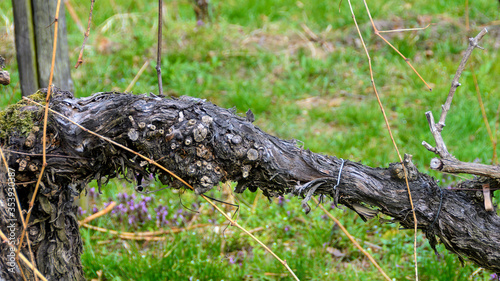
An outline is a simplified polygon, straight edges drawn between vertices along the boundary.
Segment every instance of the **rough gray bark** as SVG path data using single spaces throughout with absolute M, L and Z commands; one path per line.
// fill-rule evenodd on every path
M 5 71 L 2 71 L 0 68 L 0 84 L 5 85 L 9 85 L 10 83 L 10 76 L 9 72 Z
M 16 49 L 20 78 L 22 95 L 29 95 L 33 93 L 39 88 L 48 86 L 52 56 L 54 33 L 53 25 L 55 18 L 57 0 L 12 0 L 14 14 L 14 18 Z M 66 90 L 73 90 L 73 83 L 70 74 L 69 55 L 67 41 L 65 12 L 63 3 L 61 3 L 60 14 L 58 20 L 58 38 L 53 83 Z
M 391 164 L 389 168 L 371 168 L 355 162 L 345 161 L 339 185 L 335 188 L 342 161 L 334 157 L 314 153 L 298 147 L 295 141 L 282 140 L 267 134 L 252 124 L 253 114 L 249 113 L 246 118 L 235 115 L 233 111 L 220 108 L 203 100 L 187 97 L 171 99 L 116 93 L 98 93 L 86 98 L 75 99 L 70 92 L 55 91 L 50 107 L 88 129 L 94 131 L 153 159 L 194 186 L 196 193 L 204 193 L 220 182 L 228 180 L 238 182 L 235 192 L 262 190 L 267 197 L 290 193 L 305 197 L 304 206 L 311 195 L 323 195 L 331 197 L 337 202 L 355 210 L 358 205 L 368 206 L 392 217 L 404 227 L 413 228 L 413 219 L 400 163 Z M 70 197 L 82 191 L 90 180 L 97 179 L 99 183 L 120 174 L 139 179 L 152 173 L 161 181 L 173 188 L 183 188 L 182 184 L 141 158 L 92 135 L 57 115 L 51 114 L 49 121 L 48 165 L 31 224 L 30 235 L 39 268 L 51 280 L 81 279 L 80 253 L 81 245 Z M 500 273 L 500 219 L 495 212 L 486 212 L 482 205 L 482 192 L 441 190 L 432 178 L 420 172 L 408 161 L 409 181 L 419 227 L 424 233 L 433 247 L 440 242 L 462 259 L 468 259 L 489 270 Z M 15 169 L 17 183 L 34 181 L 41 166 L 41 130 L 36 131 L 35 127 L 41 128 L 41 108 L 25 103 L 20 109 L 25 116 L 35 122 L 27 134 L 22 134 L 19 128 L 8 129 L 0 123 L 0 143 L 7 153 L 10 167 Z M 489 183 L 492 190 L 499 187 L 498 181 L 488 178 L 479 178 L 461 183 L 459 187 L 482 190 L 482 184 Z M 18 186 L 22 203 L 28 200 L 34 183 Z M 6 263 L 0 256 L 0 268 Z M 5 225 L 0 222 L 0 228 L 5 232 Z M 56 266 L 68 261 L 68 266 Z M 42 259 L 50 258 L 51 262 L 43 262 Z M 51 247 L 58 249 L 55 253 Z

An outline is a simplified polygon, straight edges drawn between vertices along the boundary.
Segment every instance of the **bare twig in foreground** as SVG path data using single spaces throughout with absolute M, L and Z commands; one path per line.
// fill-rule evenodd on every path
M 417 247 L 417 228 L 418 222 L 408 179 L 408 173 L 406 165 L 404 163 L 394 138 L 392 132 L 384 107 L 379 96 L 375 82 L 374 77 L 371 60 L 368 50 L 365 44 L 355 17 L 350 0 L 348 0 L 349 5 L 354 22 L 359 36 L 361 40 L 365 53 L 368 59 L 368 61 L 370 72 L 371 83 L 384 119 L 387 129 L 396 152 L 401 164 L 402 162 L 403 177 L 405 181 L 406 187 L 411 208 L 414 222 L 414 263 L 416 280 L 418 281 L 418 270 Z M 376 33 L 383 39 L 392 47 L 392 45 L 380 35 L 379 35 L 371 17 L 366 1 L 365 5 L 369 16 L 372 22 L 373 27 Z M 398 53 L 400 52 L 396 49 L 395 49 Z M 409 64 L 413 68 L 413 67 Z
M 90 26 L 93 12 L 93 8 L 95 0 L 91 0 L 91 5 L 89 15 L 87 30 L 84 36 L 84 40 L 82 44 L 81 50 L 79 55 L 77 63 L 74 68 L 78 68 L 83 62 L 83 53 L 85 46 L 86 43 L 89 36 L 90 30 Z

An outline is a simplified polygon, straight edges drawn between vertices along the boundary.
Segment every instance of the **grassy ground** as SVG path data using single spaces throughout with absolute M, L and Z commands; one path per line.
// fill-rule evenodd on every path
M 224 107 L 235 107 L 241 114 L 251 107 L 257 118 L 255 123 L 264 130 L 284 138 L 297 138 L 313 151 L 330 154 L 375 166 L 386 166 L 397 159 L 371 86 L 366 57 L 362 49 L 346 2 L 326 1 L 212 1 L 212 22 L 197 24 L 190 0 L 165 2 L 164 56 L 162 62 L 164 89 L 171 96 L 187 95 L 204 98 Z M 141 198 L 130 184 L 116 181 L 103 188 L 103 195 L 91 195 L 84 205 L 87 215 L 112 199 L 123 204 L 114 212 L 91 223 L 95 225 L 122 231 L 143 231 L 200 224 L 212 224 L 176 234 L 165 235 L 165 242 L 121 240 L 109 235 L 82 228 L 85 250 L 82 258 L 87 277 L 110 280 L 291 280 L 283 267 L 254 242 L 233 227 L 225 229 L 223 217 L 192 194 L 166 190 Z M 403 3 L 399 1 L 370 1 L 372 15 L 381 30 L 432 25 L 427 30 L 385 34 L 411 61 L 434 90 L 430 92 L 399 56 L 372 33 L 364 6 L 357 2 L 354 10 L 372 57 L 376 81 L 400 151 L 413 154 L 416 166 L 442 180 L 444 186 L 457 179 L 427 170 L 432 154 L 420 146 L 423 139 L 433 144 L 423 112 L 432 110 L 437 117 L 469 37 L 477 34 L 481 26 L 500 19 L 497 1 L 475 1 L 470 3 L 470 32 L 465 29 L 465 3 L 440 0 Z M 318 209 L 304 216 L 298 199 L 284 198 L 271 203 L 255 194 L 248 193 L 235 198 L 239 205 L 238 221 L 286 260 L 301 280 L 381 280 L 381 276 L 368 261 Z M 76 96 L 86 96 L 98 91 L 125 90 L 146 60 L 151 63 L 132 89 L 136 93 L 157 92 L 155 64 L 157 2 L 124 0 L 96 2 L 90 39 L 85 50 L 84 65 L 72 72 Z M 492 147 L 480 111 L 470 69 L 464 71 L 443 135 L 449 149 L 459 160 L 491 163 Z M 332 211 L 365 248 L 369 250 L 390 276 L 398 280 L 413 279 L 412 232 L 374 220 L 364 223 L 353 212 L 337 209 Z M 490 125 L 495 128 L 500 83 L 499 28 L 492 27 L 482 43 L 487 51 L 475 50 L 470 63 L 475 69 Z M 442 259 L 438 261 L 423 235 L 418 235 L 420 280 L 489 280 L 491 271 L 471 275 L 478 267 L 468 262 L 463 268 L 457 258 L 441 248 Z M 0 103 L 4 105 L 20 98 L 13 38 L 11 1 L 1 1 L 0 6 L 0 54 L 6 57 L 13 84 L 1 88 Z M 69 50 L 72 64 L 76 62 L 83 37 L 74 20 L 67 13 Z M 88 12 L 88 2 L 70 1 L 84 25 Z M 225 189 L 211 193 L 212 197 L 230 200 L 234 197 Z M 313 43 L 303 26 L 307 27 L 321 39 Z

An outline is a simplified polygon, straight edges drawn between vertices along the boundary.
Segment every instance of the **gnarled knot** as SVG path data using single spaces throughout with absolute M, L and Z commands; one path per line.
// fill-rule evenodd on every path
M 413 156 L 409 154 L 405 154 L 404 157 L 403 163 L 397 162 L 399 163 L 393 163 L 389 164 L 389 168 L 391 173 L 391 177 L 397 179 L 404 180 L 405 178 L 405 170 L 406 168 L 407 178 L 409 182 L 414 181 L 418 179 L 418 170 L 411 160 Z

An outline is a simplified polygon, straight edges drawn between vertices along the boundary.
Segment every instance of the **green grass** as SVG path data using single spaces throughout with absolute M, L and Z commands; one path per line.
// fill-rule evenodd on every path
M 255 114 L 257 125 L 266 131 L 287 139 L 293 138 L 303 141 L 306 148 L 375 166 L 386 166 L 397 159 L 371 86 L 366 57 L 357 40 L 357 35 L 346 1 L 342 1 L 339 13 L 337 1 L 212 1 L 212 23 L 197 27 L 190 0 L 165 2 L 162 71 L 165 92 L 173 96 L 188 95 L 207 99 L 223 107 L 235 107 L 241 115 L 250 107 Z M 444 176 L 428 169 L 432 154 L 421 146 L 423 140 L 433 143 L 424 114 L 431 109 L 437 119 L 469 36 L 477 34 L 480 25 L 499 19 L 498 3 L 490 0 L 470 2 L 471 31 L 466 33 L 463 1 L 440 1 L 405 3 L 398 1 L 370 1 L 372 15 L 379 25 L 397 28 L 423 26 L 431 22 L 436 24 L 425 30 L 385 35 L 411 62 L 433 88 L 431 93 L 399 56 L 372 33 L 364 6 L 356 2 L 354 10 L 372 57 L 375 79 L 400 151 L 413 154 L 417 167 L 441 180 Z M 82 229 L 85 250 L 82 259 L 87 278 L 93 279 L 99 270 L 107 280 L 290 280 L 284 268 L 252 240 L 233 227 L 226 230 L 212 226 L 165 236 L 164 242 L 123 241 L 113 236 Z M 260 198 L 254 213 L 251 207 L 256 195 L 248 192 L 239 197 L 240 210 L 237 220 L 248 229 L 264 228 L 254 233 L 289 263 L 301 280 L 381 280 L 381 276 L 362 254 L 317 210 L 305 217 L 298 199 L 293 199 L 281 205 Z M 133 88 L 134 93 L 157 92 L 155 64 L 157 2 L 122 0 L 96 3 L 90 37 L 84 55 L 84 64 L 72 72 L 76 96 L 87 96 L 97 91 L 124 90 L 146 60 L 150 65 Z M 450 151 L 460 160 L 490 163 L 492 147 L 480 113 L 470 68 L 463 75 L 442 135 Z M 391 277 L 401 280 L 414 278 L 412 232 L 374 220 L 364 224 L 353 212 L 338 209 L 333 212 L 371 253 Z M 181 194 L 169 190 L 156 193 L 148 209 L 154 220 L 134 227 L 110 214 L 91 223 L 98 226 L 125 231 L 157 230 L 153 209 L 159 205 L 169 206 L 169 216 L 182 209 L 188 219 L 194 215 L 180 205 L 206 205 L 194 223 L 225 224 L 222 216 L 189 192 Z M 481 43 L 487 51 L 475 50 L 469 63 L 474 65 L 490 125 L 494 128 L 498 102 L 500 63 L 497 28 L 488 34 Z M 439 262 L 423 236 L 418 234 L 420 280 L 467 280 L 478 267 L 468 262 L 463 268 L 456 257 L 440 247 L 439 251 L 444 257 Z M 13 38 L 11 2 L 0 2 L 0 54 L 6 57 L 13 84 L 1 88 L 0 103 L 4 107 L 20 98 Z M 102 196 L 88 200 L 99 208 L 122 192 L 134 193 L 132 185 L 113 182 L 103 188 Z M 72 18 L 66 12 L 71 65 L 76 62 L 83 37 Z M 329 53 L 318 43 L 305 41 L 301 24 L 305 24 L 333 48 Z M 87 2 L 70 1 L 85 26 L 89 8 Z M 479 272 L 472 280 L 489 280 L 489 272 Z M 216 190 L 211 196 L 229 200 Z

